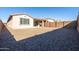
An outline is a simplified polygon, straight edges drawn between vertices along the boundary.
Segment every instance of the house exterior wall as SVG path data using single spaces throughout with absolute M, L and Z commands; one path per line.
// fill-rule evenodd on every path
M 8 23 L 9 27 L 13 28 L 14 29 L 21 29 L 28 28 L 32 28 L 33 26 L 33 19 L 30 17 L 26 15 L 20 15 L 16 16 L 13 16 L 10 22 Z M 20 18 L 24 18 L 29 19 L 29 24 L 20 24 Z
M 27 15 L 16 15 L 12 16 L 12 17 L 8 23 L 7 22 L 8 27 L 9 27 L 13 29 L 19 29 L 32 28 L 37 28 L 37 26 L 35 26 L 36 21 L 38 23 L 39 23 L 39 24 L 39 26 L 41 22 L 41 26 L 38 27 L 63 27 L 70 23 L 69 21 L 60 21 L 62 22 L 58 21 L 60 22 L 56 21 L 55 21 L 51 19 L 42 20 L 36 19 L 36 20 L 31 17 Z M 20 18 L 30 19 L 29 20 L 29 24 L 20 24 Z M 38 25 L 38 24 L 37 24 L 37 25 Z
M 55 27 L 55 22 L 49 22 L 49 27 Z
M 55 22 L 45 22 L 45 27 L 55 27 Z
M 55 27 L 55 21 L 50 19 L 47 19 L 45 23 L 45 27 Z
M 11 19 L 7 24 L 8 27 L 13 28 L 13 24 L 12 26 L 13 22 L 13 16 Z

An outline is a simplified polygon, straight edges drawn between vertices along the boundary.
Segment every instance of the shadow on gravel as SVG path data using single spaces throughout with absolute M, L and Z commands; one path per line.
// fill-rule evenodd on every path
M 2 50 L 9 51 L 79 51 L 79 35 L 77 31 L 76 30 L 76 22 L 74 22 L 74 24 L 73 23 L 73 21 L 71 24 L 69 24 L 62 28 L 52 31 L 38 35 L 33 36 L 35 37 L 26 38 L 20 41 L 16 41 L 15 39 L 4 25 L 3 29 L 0 34 L 0 50 L 4 51 Z M 72 23 L 73 25 L 72 26 L 68 26 L 71 25 Z
M 79 35 L 77 31 L 76 30 L 76 21 L 72 22 L 64 27 L 53 31 L 38 35 L 34 36 L 35 37 L 26 38 L 18 42 L 18 43 L 23 49 L 21 50 L 23 50 L 27 51 L 25 50 L 30 51 L 78 51 L 79 49 Z

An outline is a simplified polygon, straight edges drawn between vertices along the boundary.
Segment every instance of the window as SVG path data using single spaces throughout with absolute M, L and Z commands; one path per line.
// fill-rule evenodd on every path
M 20 18 L 20 24 L 29 24 L 29 19 L 24 18 Z

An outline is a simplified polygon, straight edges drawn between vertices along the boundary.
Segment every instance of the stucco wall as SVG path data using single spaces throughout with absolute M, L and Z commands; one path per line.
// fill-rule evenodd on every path
M 12 22 L 13 24 L 13 18 L 11 18 L 11 19 L 7 24 L 8 27 L 13 28 Z
M 9 26 L 10 27 L 14 29 L 21 29 L 33 27 L 33 19 L 30 17 L 26 15 L 20 15 L 16 16 L 13 16 L 12 21 L 8 24 Z M 20 18 L 24 18 L 29 19 L 29 24 L 28 25 L 26 24 L 22 25 L 24 24 L 20 24 Z M 11 24 L 11 25 L 10 26 L 10 24 Z

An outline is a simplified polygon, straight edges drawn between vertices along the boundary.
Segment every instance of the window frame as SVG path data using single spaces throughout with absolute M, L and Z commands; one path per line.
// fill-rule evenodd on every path
M 30 20 L 27 18 L 20 18 L 20 25 L 29 25 L 30 24 Z M 26 22 L 26 20 L 27 20 L 27 21 Z

